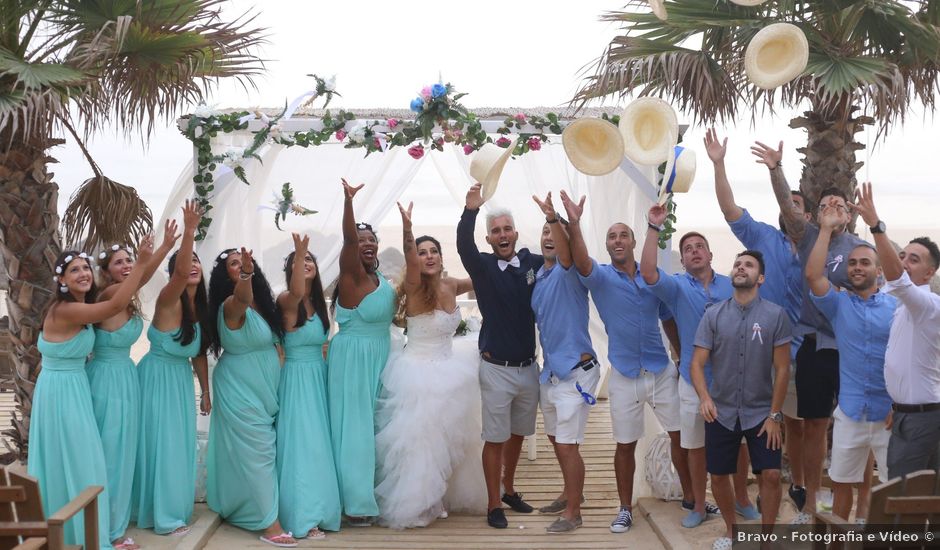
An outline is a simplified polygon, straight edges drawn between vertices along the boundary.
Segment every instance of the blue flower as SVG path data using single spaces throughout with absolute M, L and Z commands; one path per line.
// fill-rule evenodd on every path
M 422 97 L 417 97 L 410 102 L 410 108 L 413 112 L 418 113 L 422 112 L 424 107 L 424 101 Z
M 445 86 L 439 83 L 432 85 L 432 97 L 437 98 L 443 96 L 448 92 Z

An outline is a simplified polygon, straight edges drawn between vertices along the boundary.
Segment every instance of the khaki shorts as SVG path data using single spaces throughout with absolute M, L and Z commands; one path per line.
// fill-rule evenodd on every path
M 608 387 L 613 436 L 616 442 L 622 444 L 633 443 L 643 436 L 645 431 L 645 422 L 644 405 L 648 404 L 664 430 L 668 432 L 678 431 L 680 427 L 679 412 L 679 401 L 677 379 L 678 374 L 675 366 L 669 365 L 657 375 L 642 368 L 637 378 L 629 378 L 611 367 Z
M 700 400 L 693 386 L 680 376 L 678 382 L 678 392 L 680 400 L 680 433 L 681 447 L 685 449 L 697 449 L 705 446 L 705 432 L 704 419 L 700 412 Z
M 870 451 L 874 454 L 880 472 L 887 472 L 887 451 L 891 433 L 890 430 L 886 430 L 884 421 L 871 422 L 854 420 L 846 415 L 839 406 L 833 413 L 834 420 L 832 444 L 832 455 L 828 472 L 833 481 L 841 483 L 859 483 L 863 481 Z M 883 478 L 887 478 L 886 473 Z
M 600 365 L 596 363 L 593 368 L 586 371 L 577 367 L 566 380 L 558 380 L 553 374 L 548 382 L 541 384 L 540 405 L 542 411 L 546 435 L 554 436 L 556 443 L 567 444 L 579 444 L 583 442 L 586 427 L 591 407 L 575 386 L 579 383 L 583 391 L 594 395 L 599 384 L 600 374 Z
M 785 400 L 781 412 L 787 417 L 794 419 L 801 419 L 797 413 L 797 397 L 795 377 L 796 368 L 794 363 L 791 366 L 791 376 L 790 376 Z
M 539 379 L 539 367 L 536 362 L 524 367 L 509 367 L 496 365 L 480 359 L 479 377 L 482 401 L 482 439 L 488 442 L 499 443 L 507 441 L 511 435 L 529 436 L 535 433 L 540 388 Z

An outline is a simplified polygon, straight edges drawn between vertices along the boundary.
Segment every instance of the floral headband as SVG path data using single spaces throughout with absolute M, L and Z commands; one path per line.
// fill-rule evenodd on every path
M 373 228 L 370 224 L 363 222 L 357 222 L 356 225 L 356 229 L 359 230 L 367 230 L 375 234 L 375 232 Z
M 122 246 L 118 244 L 113 244 L 110 248 L 103 251 L 99 253 L 98 258 L 99 260 L 103 260 L 107 258 L 109 254 L 112 254 L 122 249 Z M 124 246 L 123 249 L 125 251 L 131 256 L 133 255 L 133 251 L 130 246 Z

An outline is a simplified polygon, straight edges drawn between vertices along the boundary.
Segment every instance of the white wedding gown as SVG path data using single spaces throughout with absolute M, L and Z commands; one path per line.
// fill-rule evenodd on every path
M 479 360 L 476 335 L 454 338 L 454 333 L 461 319 L 458 307 L 452 314 L 439 310 L 407 318 L 407 344 L 402 352 L 392 355 L 382 375 L 383 388 L 377 407 L 376 453 L 378 465 L 375 493 L 380 512 L 379 524 L 396 529 L 427 526 L 445 510 L 481 513 L 486 510 L 486 491 L 481 462 L 481 404 L 478 378 Z

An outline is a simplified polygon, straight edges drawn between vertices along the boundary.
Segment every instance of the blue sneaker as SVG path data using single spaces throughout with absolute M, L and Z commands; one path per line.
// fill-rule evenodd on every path
M 688 513 L 681 523 L 683 527 L 688 528 L 694 528 L 700 525 L 705 519 L 705 515 L 697 512 L 693 510 Z
M 746 520 L 757 520 L 761 518 L 761 515 L 755 507 L 754 505 L 749 505 L 745 507 L 740 506 L 738 503 L 735 503 L 735 512 Z

